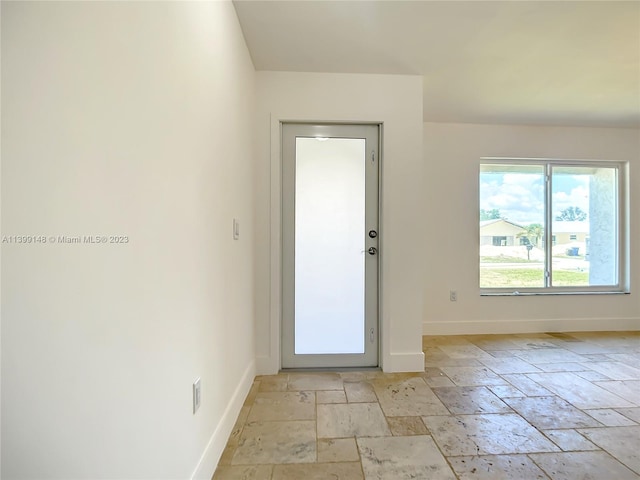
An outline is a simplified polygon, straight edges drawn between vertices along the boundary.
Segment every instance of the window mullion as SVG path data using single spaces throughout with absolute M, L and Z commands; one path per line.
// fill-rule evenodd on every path
M 552 272 L 551 268 L 552 264 L 552 250 L 553 246 L 552 237 L 552 173 L 552 165 L 548 162 L 545 166 L 545 220 L 544 230 L 545 272 L 544 277 L 546 289 L 552 286 Z

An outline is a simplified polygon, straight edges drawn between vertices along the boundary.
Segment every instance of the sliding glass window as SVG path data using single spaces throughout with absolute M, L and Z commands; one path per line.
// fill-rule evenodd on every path
M 479 181 L 479 284 L 482 294 L 573 293 L 616 293 L 629 291 L 626 277 L 625 184 L 626 164 L 611 162 L 579 162 L 540 160 L 512 160 L 484 159 L 480 166 Z

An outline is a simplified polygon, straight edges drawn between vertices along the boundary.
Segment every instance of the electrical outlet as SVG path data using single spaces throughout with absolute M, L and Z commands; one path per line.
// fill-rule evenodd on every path
M 452 302 L 456 302 L 457 300 L 457 291 L 453 290 L 450 290 L 450 301 Z
M 195 414 L 199 407 L 200 407 L 201 399 L 201 381 L 199 377 L 193 384 L 193 413 Z

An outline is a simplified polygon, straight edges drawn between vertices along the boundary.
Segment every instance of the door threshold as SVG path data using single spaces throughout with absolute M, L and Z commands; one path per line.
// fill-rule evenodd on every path
M 332 372 L 373 372 L 378 371 L 382 372 L 381 367 L 316 367 L 312 368 L 286 368 L 280 369 L 279 373 L 295 373 L 302 372 L 309 373 Z

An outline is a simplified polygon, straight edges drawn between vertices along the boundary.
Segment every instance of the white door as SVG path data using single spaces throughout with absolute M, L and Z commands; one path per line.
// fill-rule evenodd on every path
M 378 263 L 379 255 L 378 208 L 379 186 L 379 125 L 340 125 L 282 124 L 283 177 L 283 285 L 282 368 L 345 367 L 378 366 Z

